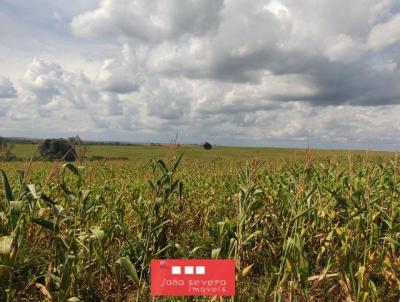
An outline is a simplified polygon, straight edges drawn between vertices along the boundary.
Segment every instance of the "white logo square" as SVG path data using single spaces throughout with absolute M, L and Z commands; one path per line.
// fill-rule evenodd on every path
M 196 274 L 199 275 L 204 275 L 205 273 L 205 267 L 203 266 L 196 266 Z
M 185 266 L 184 269 L 184 273 L 187 275 L 192 275 L 194 272 L 194 267 L 192 266 Z
M 172 266 L 171 274 L 172 273 L 174 275 L 180 275 L 181 273 L 181 267 L 179 266 Z

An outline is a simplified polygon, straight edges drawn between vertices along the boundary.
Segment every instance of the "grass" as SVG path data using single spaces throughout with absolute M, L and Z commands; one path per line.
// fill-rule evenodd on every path
M 308 151 L 304 149 L 278 148 L 236 147 L 229 147 L 217 146 L 210 150 L 205 150 L 199 146 L 194 146 L 184 145 L 178 148 L 179 152 L 185 153 L 185 159 L 249 159 L 254 158 L 273 159 L 300 159 L 305 157 Z M 110 158 L 114 158 L 125 157 L 132 160 L 149 160 L 153 158 L 163 158 L 170 153 L 170 149 L 168 145 L 155 146 L 147 145 L 117 146 L 109 145 L 88 145 L 87 157 L 100 156 Z M 313 150 L 313 156 L 322 157 L 356 155 L 364 155 L 367 153 L 376 156 L 389 156 L 393 153 L 385 152 L 374 152 L 343 150 Z M 38 145 L 28 144 L 15 144 L 12 150 L 17 157 L 24 158 L 29 158 L 35 151 Z
M 81 165 L 43 162 L 27 162 L 1 163 L 2 188 L 0 198 L 0 301 L 210 301 L 205 298 L 150 298 L 149 293 L 149 261 L 154 258 L 230 258 L 236 261 L 237 293 L 235 298 L 223 298 L 232 301 L 399 301 L 400 273 L 400 167 L 396 154 L 337 151 L 216 147 L 210 151 L 184 146 L 175 150 L 154 146 L 90 146 L 89 153 L 97 155 L 126 156 L 135 160 L 123 161 L 85 162 Z M 28 150 L 17 146 L 15 150 L 19 155 Z M 181 161 L 181 151 L 185 151 Z

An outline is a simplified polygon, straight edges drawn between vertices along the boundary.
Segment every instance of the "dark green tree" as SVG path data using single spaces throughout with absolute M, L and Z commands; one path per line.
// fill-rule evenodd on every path
M 86 156 L 87 151 L 88 151 L 87 145 L 78 135 L 74 137 L 69 137 L 68 140 L 70 142 L 74 149 L 76 154 L 76 159 L 79 161 L 80 165 Z
M 213 149 L 212 148 L 212 145 L 208 142 L 206 141 L 203 145 L 204 149 L 209 150 Z
M 73 144 L 68 140 L 60 138 L 61 139 L 47 139 L 42 142 L 40 146 L 40 153 L 43 158 L 49 160 L 75 161 L 77 157 L 76 151 Z
M 6 141 L 8 140 L 4 139 L 6 138 L 0 137 L 0 161 L 13 161 L 17 160 L 17 156 L 12 153 L 13 145 Z
M 6 139 L 2 137 L 0 137 L 0 152 L 2 152 L 6 150 L 8 146 Z

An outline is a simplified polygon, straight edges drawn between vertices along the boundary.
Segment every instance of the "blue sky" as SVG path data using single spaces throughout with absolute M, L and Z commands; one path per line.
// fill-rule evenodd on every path
M 187 0 L 133 0 L 74 1 L 44 0 L 0 0 L 0 136 L 54 137 L 76 135 L 89 139 L 168 142 L 178 132 L 182 143 L 196 143 L 207 140 L 217 144 L 263 146 L 281 146 L 377 149 L 398 150 L 400 144 L 400 2 L 392 0 L 372 1 L 318 0 Z

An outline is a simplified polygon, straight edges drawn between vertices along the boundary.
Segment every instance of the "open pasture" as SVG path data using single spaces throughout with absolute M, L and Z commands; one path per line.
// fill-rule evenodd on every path
M 194 145 L 183 145 L 173 149 L 184 154 L 184 159 L 203 159 L 207 160 L 224 159 L 248 159 L 259 158 L 272 160 L 281 159 L 285 160 L 292 159 L 304 159 L 308 154 L 314 157 L 323 157 L 352 156 L 357 155 L 390 157 L 394 153 L 386 152 L 363 151 L 345 150 L 314 150 L 285 148 L 241 147 L 214 146 L 212 150 L 204 150 L 202 146 Z M 126 158 L 132 160 L 150 160 L 154 158 L 164 158 L 171 154 L 171 147 L 167 145 L 136 144 L 138 145 L 88 145 L 86 155 L 88 159 L 98 156 L 111 159 Z M 34 155 L 39 155 L 35 150 L 39 147 L 35 144 L 13 144 L 12 152 L 18 157 L 27 160 Z

